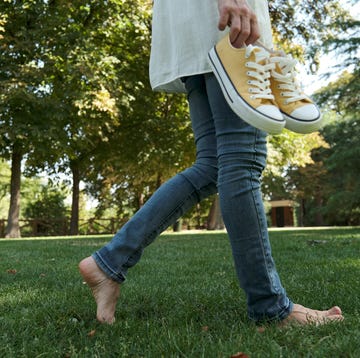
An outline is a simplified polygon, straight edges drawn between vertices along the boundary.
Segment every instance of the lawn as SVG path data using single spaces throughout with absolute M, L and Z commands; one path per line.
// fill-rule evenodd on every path
M 229 244 L 225 232 L 190 234 L 164 234 L 146 250 L 142 260 L 128 275 L 128 280 L 123 284 L 114 326 L 100 325 L 95 321 L 95 306 L 89 290 L 82 282 L 77 270 L 78 261 L 103 245 L 110 237 L 50 238 L 14 240 L 0 240 L 0 357 L 209 357 L 229 357 L 240 351 L 251 357 L 360 357 L 360 228 L 311 229 L 270 231 L 273 252 L 282 281 L 293 301 L 322 310 L 337 303 L 343 310 L 346 322 L 317 327 L 297 327 L 284 330 L 269 325 L 262 333 L 247 319 L 244 295 L 238 286 L 234 271 Z

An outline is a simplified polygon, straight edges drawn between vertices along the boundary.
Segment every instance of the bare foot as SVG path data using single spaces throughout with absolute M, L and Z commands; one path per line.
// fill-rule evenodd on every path
M 320 325 L 336 321 L 341 321 L 344 319 L 341 309 L 337 306 L 332 307 L 328 310 L 320 311 L 307 308 L 299 304 L 294 304 L 293 309 L 289 316 L 284 319 L 280 324 L 281 327 L 287 326 L 291 324 L 308 325 L 306 324 Z
M 84 280 L 90 288 L 97 304 L 97 320 L 102 323 L 112 324 L 115 320 L 114 316 L 117 302 L 120 292 L 120 285 L 116 282 L 108 278 L 103 271 L 99 268 L 94 259 L 90 256 L 82 260 L 79 264 L 79 270 Z

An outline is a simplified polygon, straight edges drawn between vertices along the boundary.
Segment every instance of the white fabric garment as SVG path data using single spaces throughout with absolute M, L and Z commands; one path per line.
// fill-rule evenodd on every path
M 218 0 L 155 0 L 153 7 L 152 38 L 150 62 L 150 82 L 153 89 L 158 91 L 173 92 L 186 92 L 180 78 L 186 76 L 211 72 L 207 57 L 208 51 L 224 36 L 228 29 L 223 32 L 219 31 L 217 27 L 219 18 L 218 7 Z M 261 33 L 260 41 L 267 47 L 272 48 L 272 35 L 267 0 L 248 0 L 248 4 L 256 13 Z

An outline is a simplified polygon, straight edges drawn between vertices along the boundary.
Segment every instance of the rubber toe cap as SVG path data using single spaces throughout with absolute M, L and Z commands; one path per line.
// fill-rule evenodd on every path
M 283 121 L 284 118 L 283 117 L 280 111 L 276 106 L 272 105 L 262 105 L 257 108 L 258 111 L 267 116 L 270 117 L 275 120 L 279 121 Z
M 310 121 L 316 120 L 320 118 L 320 112 L 318 108 L 313 104 L 307 104 L 296 109 L 291 113 L 291 117 L 301 120 Z

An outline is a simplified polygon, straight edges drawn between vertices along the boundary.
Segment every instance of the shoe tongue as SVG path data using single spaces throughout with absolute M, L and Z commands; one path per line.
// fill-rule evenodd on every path
M 286 75 L 287 72 L 283 70 L 286 68 L 281 68 L 278 61 L 277 63 L 276 61 L 275 66 L 275 71 L 280 74 L 285 75 Z
M 262 65 L 265 65 L 269 56 L 268 52 L 260 47 L 254 46 L 252 51 L 255 55 L 256 62 Z
M 286 56 L 281 56 L 280 58 L 279 56 L 279 61 L 276 61 L 275 63 L 276 69 L 275 67 L 276 72 L 283 74 L 281 75 L 286 75 L 290 73 L 293 69 L 297 62 Z

